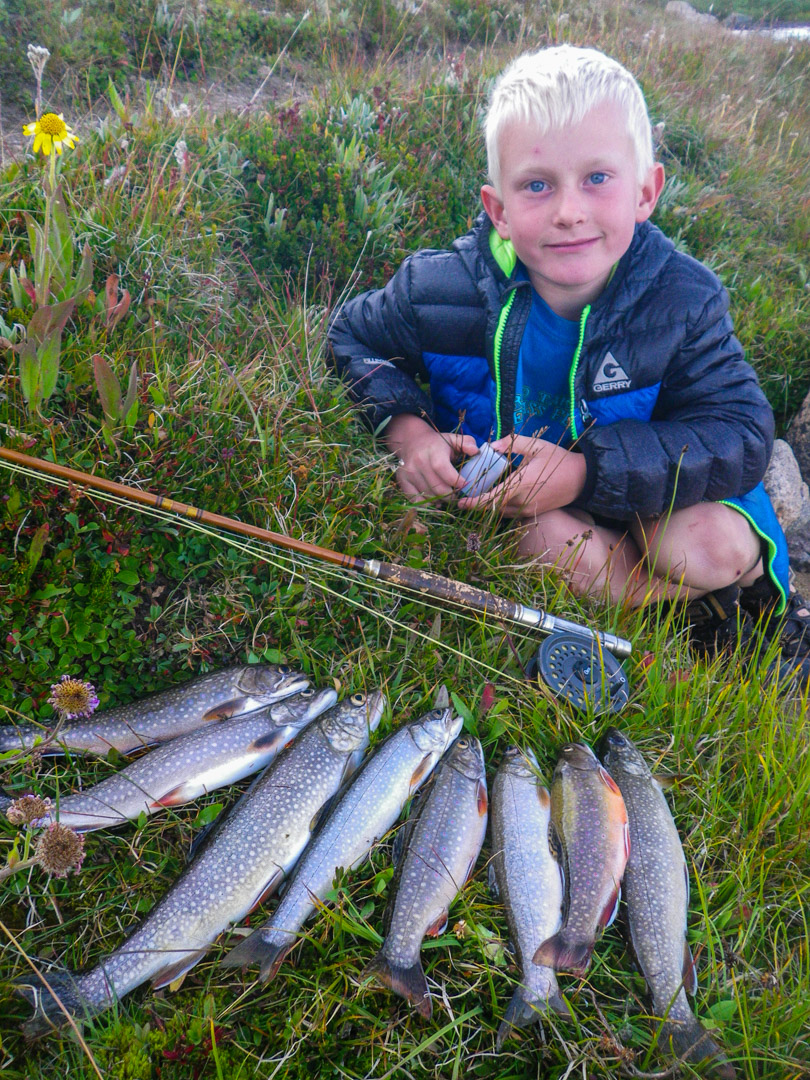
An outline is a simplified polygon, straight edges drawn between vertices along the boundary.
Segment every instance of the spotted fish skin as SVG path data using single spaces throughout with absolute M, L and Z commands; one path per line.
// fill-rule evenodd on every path
M 398 818 L 406 801 L 428 777 L 447 747 L 457 736 L 462 726 L 462 719 L 454 717 L 451 709 L 438 709 L 401 728 L 386 738 L 366 761 L 312 840 L 296 869 L 273 916 L 224 958 L 223 965 L 243 967 L 260 962 L 262 980 L 273 978 L 287 954 L 296 942 L 300 928 L 331 888 L 339 868 L 350 869 L 359 865 L 367 856 L 373 844 L 387 832 Z
M 438 936 L 446 928 L 449 908 L 471 875 L 484 840 L 488 815 L 488 803 L 483 752 L 479 740 L 461 735 L 444 755 L 434 773 L 430 786 L 406 825 L 402 851 L 390 889 L 390 898 L 384 919 L 386 937 L 382 948 L 365 971 L 413 1004 L 421 1015 L 428 1019 L 432 1014 L 432 1004 L 420 957 L 421 945 L 425 936 Z
M 269 765 L 279 751 L 308 724 L 337 701 L 337 694 L 333 689 L 317 690 L 309 689 L 273 705 L 196 730 L 151 750 L 118 772 L 86 791 L 63 797 L 49 815 L 34 821 L 34 827 L 46 826 L 53 820 L 82 833 L 112 827 L 137 818 L 142 813 L 150 815 L 166 807 L 177 806 L 259 771 Z
M 563 745 L 553 776 L 551 788 L 551 837 L 561 853 L 565 891 L 563 922 L 561 929 L 538 948 L 533 962 L 582 976 L 589 966 L 596 940 L 615 917 L 619 900 L 621 882 L 629 851 L 629 839 L 626 808 L 619 788 L 588 746 L 577 743 Z
M 113 748 L 123 755 L 144 747 L 168 741 L 207 724 L 267 706 L 306 689 L 310 682 L 304 674 L 285 665 L 256 664 L 232 667 L 209 673 L 143 699 L 96 713 L 88 719 L 69 721 L 54 730 L 53 739 L 48 729 L 33 724 L 0 727 L 0 752 L 30 749 L 39 741 L 42 754 L 57 755 L 66 752 L 104 756 Z
M 509 745 L 495 776 L 492 789 L 492 875 L 498 896 L 504 907 L 511 938 L 520 970 L 520 980 L 507 1009 L 497 1035 L 498 1050 L 514 1028 L 527 1027 L 553 1012 L 570 1020 L 570 1011 L 561 997 L 553 968 L 535 964 L 532 959 L 538 946 L 558 931 L 562 919 L 563 885 L 561 868 L 549 845 L 551 801 L 549 792 L 542 782 L 536 757 L 532 751 Z
M 308 726 L 254 783 L 204 843 L 175 884 L 127 940 L 95 968 L 84 974 L 49 972 L 47 978 L 67 1009 L 78 1020 L 102 1012 L 150 978 L 156 988 L 168 985 L 193 967 L 224 928 L 241 919 L 277 888 L 308 842 L 317 814 L 356 766 L 382 715 L 385 699 L 381 693 L 356 695 L 336 705 Z M 34 1017 L 23 1028 L 29 1037 L 36 1037 L 67 1022 L 51 996 L 39 986 L 21 982 L 17 988 L 35 1007 Z
M 696 991 L 695 965 L 686 938 L 689 893 L 688 869 L 677 829 L 662 791 L 643 758 L 630 739 L 615 728 L 609 728 L 599 747 L 601 759 L 621 790 L 627 810 L 630 835 L 630 852 L 622 884 L 631 946 L 650 990 L 655 1016 L 663 1018 L 658 1040 L 663 1046 L 671 1046 L 677 1056 L 692 1063 L 711 1058 L 715 1072 L 728 1080 L 737 1074 L 719 1047 L 693 1014 L 686 995 Z

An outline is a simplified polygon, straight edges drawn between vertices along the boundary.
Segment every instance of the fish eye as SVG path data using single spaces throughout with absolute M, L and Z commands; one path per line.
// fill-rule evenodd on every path
M 291 673 L 292 669 L 289 665 L 281 664 L 278 669 L 280 673 L 284 675 Z
M 316 691 L 312 688 L 309 688 L 301 691 L 300 696 L 303 697 L 312 697 Z
M 358 706 L 364 704 L 366 700 L 365 694 L 361 693 L 356 693 L 351 696 L 351 703 Z
M 469 747 L 469 743 L 466 738 L 462 738 L 457 741 L 457 746 L 461 749 L 466 749 Z

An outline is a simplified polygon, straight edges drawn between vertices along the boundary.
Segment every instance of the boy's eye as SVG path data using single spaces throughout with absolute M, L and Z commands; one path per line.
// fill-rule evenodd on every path
M 595 172 L 590 175 L 589 179 L 592 184 L 596 185 L 600 185 L 604 183 L 607 179 L 607 175 L 603 172 Z
M 536 181 L 531 181 L 528 185 L 529 190 L 533 193 L 540 193 L 544 191 L 547 187 L 546 182 L 539 180 L 534 180 Z

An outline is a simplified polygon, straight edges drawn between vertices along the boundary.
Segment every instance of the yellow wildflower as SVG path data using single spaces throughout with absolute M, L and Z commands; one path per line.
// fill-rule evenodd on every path
M 57 154 L 61 155 L 63 144 L 70 149 L 74 148 L 78 137 L 67 125 L 62 114 L 45 113 L 37 120 L 24 126 L 23 133 L 27 136 L 34 136 L 33 150 L 34 154 L 41 149 L 44 155 L 49 155 L 54 148 Z

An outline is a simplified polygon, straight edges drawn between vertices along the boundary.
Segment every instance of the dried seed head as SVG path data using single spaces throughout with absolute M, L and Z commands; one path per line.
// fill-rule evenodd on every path
M 45 872 L 55 877 L 66 877 L 71 870 L 78 870 L 81 866 L 84 856 L 84 837 L 68 827 L 54 822 L 42 833 L 37 842 L 34 857 Z
M 26 825 L 38 819 L 49 815 L 52 805 L 51 800 L 28 793 L 13 801 L 6 810 L 6 816 L 11 823 L 17 825 Z
M 42 73 L 51 54 L 47 48 L 29 43 L 27 50 L 27 58 L 37 78 L 41 78 Z
M 51 696 L 47 699 L 62 719 L 89 718 L 99 704 L 99 700 L 91 683 L 73 678 L 65 673 L 59 681 L 51 686 Z
M 467 535 L 466 546 L 467 553 L 476 553 L 480 551 L 481 547 L 481 536 L 476 532 L 471 532 Z

